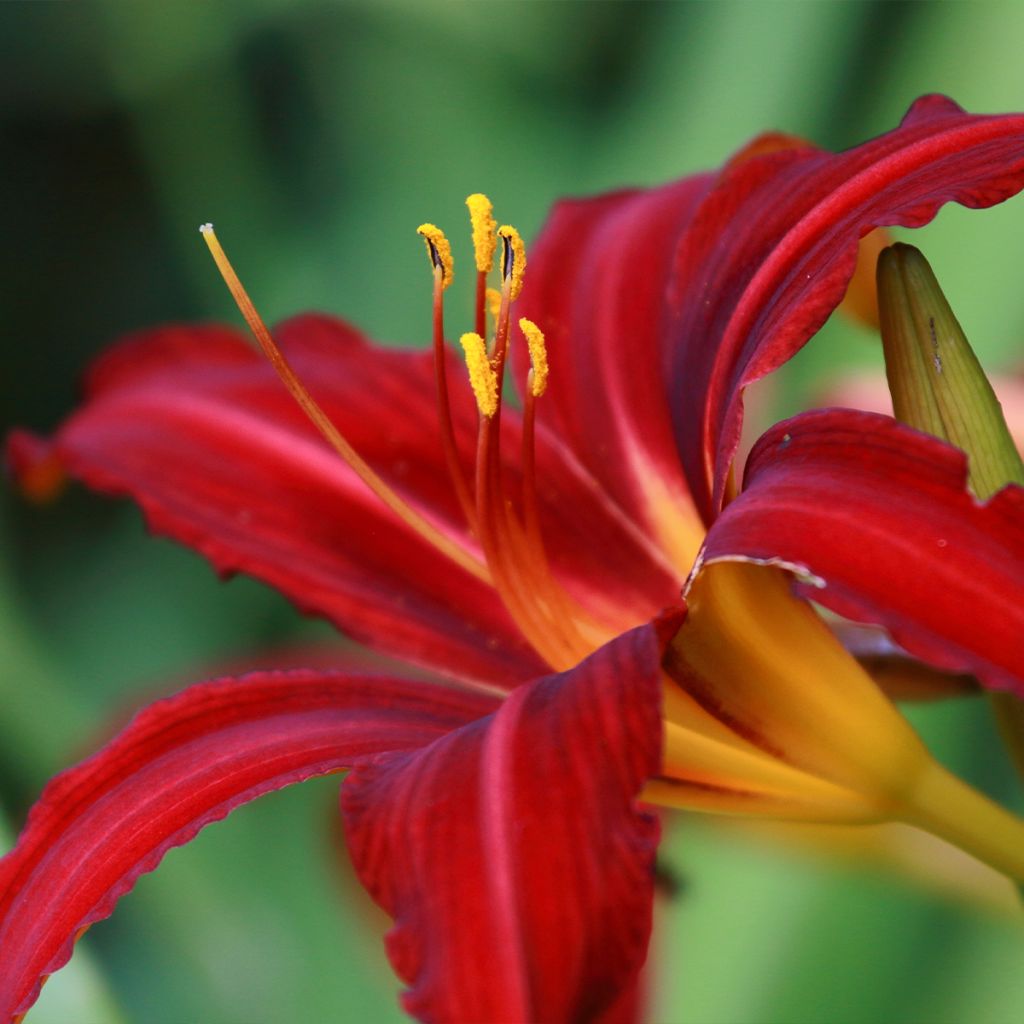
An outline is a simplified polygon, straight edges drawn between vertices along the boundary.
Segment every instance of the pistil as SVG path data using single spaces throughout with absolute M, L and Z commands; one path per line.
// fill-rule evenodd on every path
M 489 582 L 490 576 L 486 566 L 455 542 L 408 504 L 368 465 L 343 436 L 305 387 L 279 348 L 241 283 L 218 240 L 210 223 L 201 226 L 200 231 L 224 280 L 252 334 L 288 391 L 327 441 L 363 482 L 399 519 L 457 565 L 481 580 Z
M 544 546 L 536 481 L 536 407 L 547 383 L 548 367 L 543 332 L 528 319 L 518 323 L 529 350 L 532 367 L 527 377 L 522 424 L 522 476 L 519 513 L 507 494 L 501 452 L 501 404 L 510 340 L 511 308 L 522 287 L 526 260 L 525 247 L 516 229 L 506 225 L 495 231 L 489 200 L 478 194 L 469 198 L 477 271 L 475 323 L 484 327 L 489 306 L 495 321 L 490 348 L 482 330 L 461 336 L 479 416 L 476 462 L 472 482 L 459 459 L 451 408 L 444 331 L 444 293 L 453 280 L 453 262 L 447 237 L 436 226 L 424 223 L 418 230 L 425 242 L 433 273 L 433 342 L 439 430 L 448 475 L 470 531 L 477 536 L 484 555 L 484 564 L 411 507 L 359 456 L 319 406 L 283 355 L 233 270 L 210 225 L 201 228 L 206 243 L 253 336 L 296 401 L 333 448 L 373 492 L 407 524 L 451 560 L 494 586 L 528 641 L 554 669 L 569 669 L 610 638 L 612 630 L 595 620 L 554 578 Z M 502 245 L 500 294 L 486 287 L 487 277 L 500 237 Z
M 445 346 L 443 293 L 453 281 L 453 263 L 449 242 L 442 232 L 432 224 L 423 224 L 416 230 L 424 239 L 433 269 L 432 335 L 439 430 L 444 457 L 455 494 L 471 532 L 476 532 L 475 513 L 472 499 L 459 457 L 453 427 L 447 378 L 447 363 Z
M 519 325 L 526 340 L 532 364 L 524 397 L 522 468 L 522 522 L 505 492 L 501 453 L 501 404 L 510 338 L 511 307 L 521 290 L 526 262 L 525 247 L 516 229 L 506 225 L 497 230 L 502 242 L 502 284 L 493 341 L 489 351 L 479 333 L 463 335 L 462 343 L 480 416 L 476 478 L 476 521 L 484 554 L 506 606 L 536 650 L 555 668 L 570 668 L 608 638 L 607 633 L 582 610 L 552 576 L 541 536 L 535 480 L 535 433 L 536 401 L 546 386 L 548 370 L 543 334 L 532 322 L 522 319 Z M 480 267 L 478 234 L 473 232 Z

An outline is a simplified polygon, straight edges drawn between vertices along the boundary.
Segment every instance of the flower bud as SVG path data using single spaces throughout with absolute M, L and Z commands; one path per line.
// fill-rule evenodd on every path
M 886 369 L 896 417 L 909 425 L 942 438 L 962 449 L 968 455 L 969 485 L 979 499 L 985 500 L 1009 483 L 1024 484 L 1024 466 L 996 396 L 923 255 L 916 248 L 900 243 L 881 252 L 877 271 L 881 327 Z M 1010 693 L 992 693 L 990 698 L 1000 732 L 1019 773 L 1024 779 L 1024 702 Z
M 885 249 L 879 257 L 877 273 L 881 328 L 887 375 L 896 418 L 961 448 L 968 455 L 969 486 L 982 501 L 1010 482 L 1024 484 L 1024 466 L 1005 422 L 1001 406 L 924 256 L 915 248 L 901 243 Z

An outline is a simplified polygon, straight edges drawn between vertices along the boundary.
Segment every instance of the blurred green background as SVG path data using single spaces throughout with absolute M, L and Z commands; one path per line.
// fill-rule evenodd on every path
M 308 307 L 338 311 L 389 342 L 426 340 L 430 284 L 415 226 L 428 219 L 447 227 L 465 261 L 463 196 L 480 189 L 530 238 L 556 196 L 664 180 L 719 163 L 754 133 L 775 127 L 839 148 L 894 126 L 916 94 L 943 90 L 974 111 L 1024 107 L 1024 6 L 971 3 L 544 3 L 322 2 L 155 3 L 5 4 L 0 8 L 0 201 L 3 205 L 3 424 L 49 429 L 74 403 L 78 375 L 93 353 L 124 330 L 171 320 L 238 318 L 195 229 L 211 219 L 263 313 L 272 320 Z M 659 1022 L 958 1022 L 1014 1024 L 1024 1011 L 1024 931 L 1013 918 L 961 902 L 912 880 L 809 854 L 694 818 L 674 822 L 664 859 L 685 883 L 659 910 L 650 1019 Z M 176 852 L 81 943 L 71 966 L 51 980 L 28 1023 L 370 1021 L 401 1020 L 379 937 L 385 925 L 338 866 L 334 781 L 325 780 L 259 800 Z M 74 490 L 52 508 L 29 507 L 6 488 L 0 496 L 0 811 L 10 834 L 44 781 L 147 698 L 271 648 L 334 641 L 327 626 L 301 620 L 281 598 L 246 579 L 223 586 L 197 556 L 146 536 L 134 509 Z M 1024 335 L 1024 289 L 1020 288 L 1024 199 L 982 214 L 950 209 L 917 235 L 990 368 L 1019 359 Z M 962 774 L 1011 804 L 1017 792 L 981 705 L 965 701 L 912 712 L 931 744 Z M 835 321 L 785 375 L 780 401 L 793 408 L 828 375 L 850 366 L 881 366 L 877 347 L 863 330 Z

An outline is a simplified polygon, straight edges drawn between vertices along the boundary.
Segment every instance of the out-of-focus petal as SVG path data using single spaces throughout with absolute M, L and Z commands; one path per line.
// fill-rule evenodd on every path
M 1024 489 L 1011 485 L 981 504 L 966 489 L 966 459 L 958 450 L 881 415 L 847 410 L 824 410 L 803 414 L 770 429 L 751 452 L 742 493 L 728 505 L 708 534 L 705 560 L 742 559 L 785 565 L 820 586 L 807 587 L 808 596 L 850 619 L 883 625 L 910 654 L 945 670 L 973 675 L 990 688 L 1024 692 Z
M 885 228 L 877 228 L 860 238 L 854 271 L 839 309 L 849 317 L 870 330 L 877 332 L 880 320 L 879 316 L 876 271 L 878 257 L 882 250 L 893 243 L 891 235 Z
M 634 980 L 645 955 L 650 926 L 657 820 L 638 808 L 636 798 L 644 781 L 659 771 L 661 751 L 660 666 L 664 636 L 655 625 L 625 633 L 572 670 L 517 689 L 492 717 L 478 721 L 415 754 L 384 756 L 355 768 L 342 790 L 342 804 L 353 861 L 365 885 L 396 922 L 387 944 L 395 970 L 411 987 L 403 999 L 407 1010 L 423 1020 L 507 1022 L 593 1020 Z M 675 619 L 662 633 L 675 631 Z
M 291 672 L 258 674 L 197 685 L 147 708 L 116 738 L 93 757 L 52 780 L 33 809 L 16 847 L 0 863 L 0 1019 L 5 1022 L 26 1011 L 38 994 L 42 979 L 66 963 L 74 941 L 89 925 L 109 915 L 140 875 L 155 868 L 168 850 L 191 840 L 203 827 L 263 793 L 315 776 L 335 772 L 372 753 L 419 747 L 494 709 L 495 699 L 475 693 L 386 677 Z
M 24 430 L 13 430 L 7 439 L 6 452 L 6 462 L 11 474 L 17 481 L 19 489 L 24 497 L 39 504 L 45 504 L 55 499 L 62 493 L 67 482 L 67 475 L 62 462 L 48 441 Z
M 732 168 L 703 202 L 681 241 L 673 271 L 669 303 L 675 314 L 666 340 L 673 354 L 672 407 L 678 443 L 695 501 L 708 521 L 716 514 L 724 494 L 729 466 L 739 438 L 743 388 L 780 366 L 805 344 L 841 300 L 854 269 L 859 239 L 873 228 L 887 225 L 920 226 L 930 221 L 944 203 L 953 201 L 972 208 L 992 206 L 1024 188 L 1024 116 L 969 115 L 946 97 L 927 96 L 917 100 L 897 129 L 839 154 L 804 149 L 772 153 Z
M 831 620 L 827 623 L 848 652 L 854 656 L 888 697 L 895 701 L 926 701 L 978 694 L 981 688 L 976 678 L 967 674 L 942 671 L 911 657 L 894 642 L 885 630 L 880 627 L 840 620 Z

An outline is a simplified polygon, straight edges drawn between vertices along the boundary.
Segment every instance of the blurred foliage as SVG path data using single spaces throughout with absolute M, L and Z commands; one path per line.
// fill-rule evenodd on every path
M 940 89 L 971 110 L 1018 109 L 1024 101 L 1024 6 L 974 3 L 466 3 L 294 0 L 164 4 L 115 2 L 0 6 L 0 194 L 9 241 L 0 254 L 5 320 L 2 422 L 48 429 L 73 403 L 82 366 L 116 334 L 162 321 L 236 317 L 195 229 L 212 219 L 262 311 L 272 319 L 309 307 L 341 312 L 383 340 L 424 341 L 428 329 L 429 281 L 414 227 L 426 218 L 448 227 L 465 259 L 463 196 L 481 188 L 529 238 L 556 196 L 663 180 L 719 163 L 753 133 L 776 127 L 839 148 L 893 126 L 916 94 Z M 664 855 L 687 879 L 683 893 L 659 912 L 652 1019 L 668 1022 L 1011 1022 L 1024 1004 L 1024 934 L 1016 923 L 953 902 L 905 880 L 789 853 L 702 821 L 677 821 Z M 257 801 L 168 860 L 83 941 L 72 967 L 48 985 L 29 1021 L 259 1022 L 400 1019 L 379 938 L 385 925 L 339 865 L 334 782 L 326 780 Z M 83 752 L 142 700 L 259 648 L 332 639 L 329 628 L 300 619 L 279 597 L 246 580 L 223 587 L 195 555 L 146 538 L 134 510 L 76 491 L 49 509 L 27 508 L 7 491 L 1 496 L 0 795 L 9 823 L 17 822 L 45 779 Z M 968 333 L 992 366 L 1020 358 L 1024 298 L 1019 279 L 1024 200 L 980 214 L 951 208 L 913 238 L 930 258 Z M 1015 792 L 982 708 L 961 704 L 915 711 L 915 721 L 952 766 L 1004 800 Z M 836 320 L 781 376 L 781 407 L 795 408 L 825 375 L 882 362 L 869 335 Z

